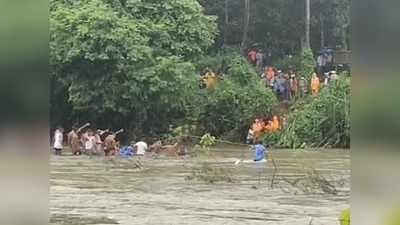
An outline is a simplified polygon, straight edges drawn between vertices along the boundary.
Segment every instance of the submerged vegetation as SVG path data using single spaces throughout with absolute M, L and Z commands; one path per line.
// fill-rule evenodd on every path
M 214 167 L 207 163 L 202 163 L 201 167 L 192 169 L 192 174 L 184 178 L 188 181 L 195 181 L 204 182 L 208 184 L 214 184 L 220 182 L 224 182 L 231 183 L 235 182 L 234 173 L 230 170 L 225 168 L 219 167 Z

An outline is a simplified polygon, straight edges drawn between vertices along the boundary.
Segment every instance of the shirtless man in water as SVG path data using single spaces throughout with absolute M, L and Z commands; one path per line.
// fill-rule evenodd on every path
M 82 153 L 82 144 L 80 139 L 81 133 L 82 130 L 87 127 L 90 126 L 90 123 L 86 123 L 86 124 L 79 128 L 75 125 L 73 126 L 71 131 L 68 134 L 68 145 L 71 149 L 73 155 L 81 155 Z
M 98 129 L 95 134 L 96 144 L 96 154 L 99 154 L 103 152 L 104 150 L 103 146 L 103 142 L 105 138 L 106 133 L 110 132 L 109 131 L 108 129 L 104 130 L 102 130 Z
M 118 143 L 115 139 L 118 134 L 124 132 L 124 130 L 122 129 L 118 131 L 117 131 L 114 133 L 108 135 L 105 139 L 103 143 L 104 143 L 104 150 L 105 156 L 109 156 L 110 154 L 114 154 L 116 151 L 117 146 L 118 148 Z

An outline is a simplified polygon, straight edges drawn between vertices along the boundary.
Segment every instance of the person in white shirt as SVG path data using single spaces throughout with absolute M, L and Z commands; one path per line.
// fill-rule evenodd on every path
M 148 148 L 147 142 L 146 144 L 144 141 L 140 141 L 138 142 L 133 146 L 136 151 L 136 155 L 144 155 Z
M 85 153 L 89 155 L 97 154 L 96 153 L 96 145 L 97 139 L 92 130 L 88 130 L 86 139 L 85 144 Z
M 331 81 L 334 81 L 338 79 L 338 76 L 336 71 L 331 71 Z
M 62 127 L 58 127 L 55 132 L 54 135 L 54 142 L 53 146 L 55 153 L 55 155 L 61 155 L 61 154 L 63 147 L 63 133 L 64 131 Z
M 94 135 L 96 140 L 96 146 L 95 148 L 96 154 L 99 154 L 103 152 L 104 151 L 103 146 L 103 141 L 102 136 L 108 132 L 110 131 L 108 129 L 103 131 L 98 129 Z

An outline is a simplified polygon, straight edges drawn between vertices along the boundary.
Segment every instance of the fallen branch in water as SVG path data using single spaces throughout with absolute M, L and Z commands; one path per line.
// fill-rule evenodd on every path
M 208 163 L 203 163 L 200 168 L 195 168 L 192 170 L 192 174 L 186 177 L 185 180 L 190 181 L 194 180 L 199 181 L 205 182 L 209 184 L 213 184 L 219 182 L 221 182 L 234 183 L 235 181 L 232 171 L 228 169 L 210 166 Z
M 303 167 L 304 175 L 295 179 L 289 179 L 283 176 L 280 176 L 280 180 L 281 180 L 293 187 L 302 191 L 310 194 L 315 193 L 320 191 L 324 193 L 329 194 L 336 195 L 337 191 L 336 187 L 330 182 L 314 168 L 310 166 L 307 167 Z M 274 169 L 270 185 L 271 189 L 274 189 L 275 179 L 279 173 L 279 169 L 276 164 L 274 159 L 271 154 L 272 165 L 273 163 Z
M 268 153 L 274 167 L 274 171 L 272 177 L 270 186 L 272 190 L 274 187 L 275 178 L 278 170 L 278 169 L 273 156 L 271 152 Z

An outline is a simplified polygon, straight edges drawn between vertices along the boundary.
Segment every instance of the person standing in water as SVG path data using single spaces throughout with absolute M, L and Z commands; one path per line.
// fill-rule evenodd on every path
M 147 143 L 142 140 L 140 140 L 140 141 L 136 143 L 133 145 L 135 150 L 136 150 L 136 155 L 143 156 L 144 156 L 147 150 L 148 150 L 148 146 Z
M 61 155 L 61 154 L 63 147 L 63 135 L 64 129 L 60 126 L 55 130 L 54 137 L 54 142 L 53 147 L 55 155 Z
M 96 144 L 97 140 L 95 135 L 93 131 L 90 128 L 87 133 L 86 142 L 84 143 L 85 147 L 85 152 L 86 154 L 91 156 L 96 154 Z
M 252 159 L 256 162 L 264 160 L 265 158 L 266 153 L 267 149 L 263 144 L 262 141 L 257 141 L 255 145 L 250 148 L 254 151 L 254 159 Z

